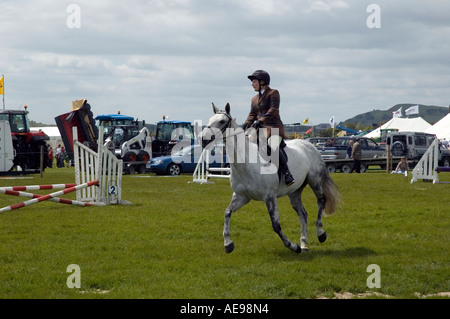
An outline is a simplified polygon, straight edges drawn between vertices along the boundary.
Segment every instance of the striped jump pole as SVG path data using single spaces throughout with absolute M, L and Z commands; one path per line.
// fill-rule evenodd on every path
M 99 184 L 98 180 L 93 181 L 89 182 L 78 185 L 72 186 L 56 192 L 47 195 L 43 195 L 36 198 L 31 199 L 27 201 L 12 205 L 0 209 L 0 213 L 3 212 L 12 210 L 31 205 L 43 201 L 52 199 L 57 198 L 57 200 L 62 200 L 58 198 L 58 197 L 62 195 L 76 191 L 82 189 L 95 185 Z M 5 189 L 5 192 L 0 189 L 0 192 L 5 193 L 8 191 L 13 191 L 17 192 L 18 190 Z M 57 184 L 60 185 L 66 185 L 64 184 Z M 47 184 L 42 186 L 48 186 Z M 35 185 L 38 186 L 40 185 Z
M 59 189 L 63 189 L 77 186 L 77 184 L 73 183 L 71 184 L 60 184 L 40 185 L 19 186 L 5 187 L 0 187 L 0 193 L 2 189 L 3 190 L 19 191 L 40 190 Z
M 5 189 L 0 188 L 0 193 L 7 194 L 5 195 L 19 196 L 29 198 L 38 198 L 44 196 L 44 195 L 37 194 L 20 191 L 11 190 Z M 52 197 L 54 198 L 49 198 L 48 201 L 66 204 L 80 206 L 95 206 L 96 204 L 91 203 L 87 203 L 79 201 L 66 199 L 57 197 Z

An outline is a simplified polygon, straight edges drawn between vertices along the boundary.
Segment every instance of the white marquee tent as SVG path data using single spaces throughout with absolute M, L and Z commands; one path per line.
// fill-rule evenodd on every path
M 438 139 L 443 139 L 450 140 L 450 113 L 448 114 L 425 131 L 425 132 L 434 134 L 436 135 Z
M 403 118 L 397 117 L 393 118 L 378 128 L 363 136 L 365 137 L 374 138 L 380 137 L 380 129 L 397 129 L 400 131 L 406 131 L 425 132 L 433 126 L 426 121 L 422 117 L 408 118 Z

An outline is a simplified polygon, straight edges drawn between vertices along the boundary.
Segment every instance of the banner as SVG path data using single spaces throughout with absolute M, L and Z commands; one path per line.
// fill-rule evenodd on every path
M 334 124 L 335 126 L 334 121 L 334 117 L 333 115 L 330 119 L 329 123 L 332 129 L 333 127 L 334 129 Z
M 0 95 L 4 95 L 4 77 L 3 75 L 0 79 Z
M 414 105 L 416 106 L 412 106 L 406 110 L 405 109 L 405 114 L 408 116 L 414 114 L 419 114 L 419 105 Z
M 401 107 L 396 111 L 392 112 L 393 114 L 393 118 L 401 117 L 402 115 L 402 107 Z

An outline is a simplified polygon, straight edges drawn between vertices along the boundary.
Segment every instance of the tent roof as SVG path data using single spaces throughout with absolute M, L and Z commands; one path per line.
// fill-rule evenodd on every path
M 60 137 L 61 135 L 59 130 L 58 127 L 52 127 L 48 126 L 50 127 L 31 127 L 30 130 L 41 130 L 50 137 Z
M 400 131 L 406 131 L 425 132 L 432 126 L 421 117 L 411 118 L 401 118 L 393 118 L 389 121 L 378 128 L 372 131 L 365 135 L 365 137 L 374 138 L 380 137 L 380 129 L 397 129 Z
M 438 139 L 443 139 L 450 140 L 450 113 L 448 114 L 425 131 L 425 132 L 434 134 L 436 135 Z

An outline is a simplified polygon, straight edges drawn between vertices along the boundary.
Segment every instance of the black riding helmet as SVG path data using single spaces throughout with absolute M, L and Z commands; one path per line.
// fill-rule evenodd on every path
M 264 81 L 265 86 L 270 84 L 270 76 L 266 71 L 262 70 L 256 70 L 253 74 L 248 76 L 248 77 L 251 81 L 255 79 L 262 81 Z

